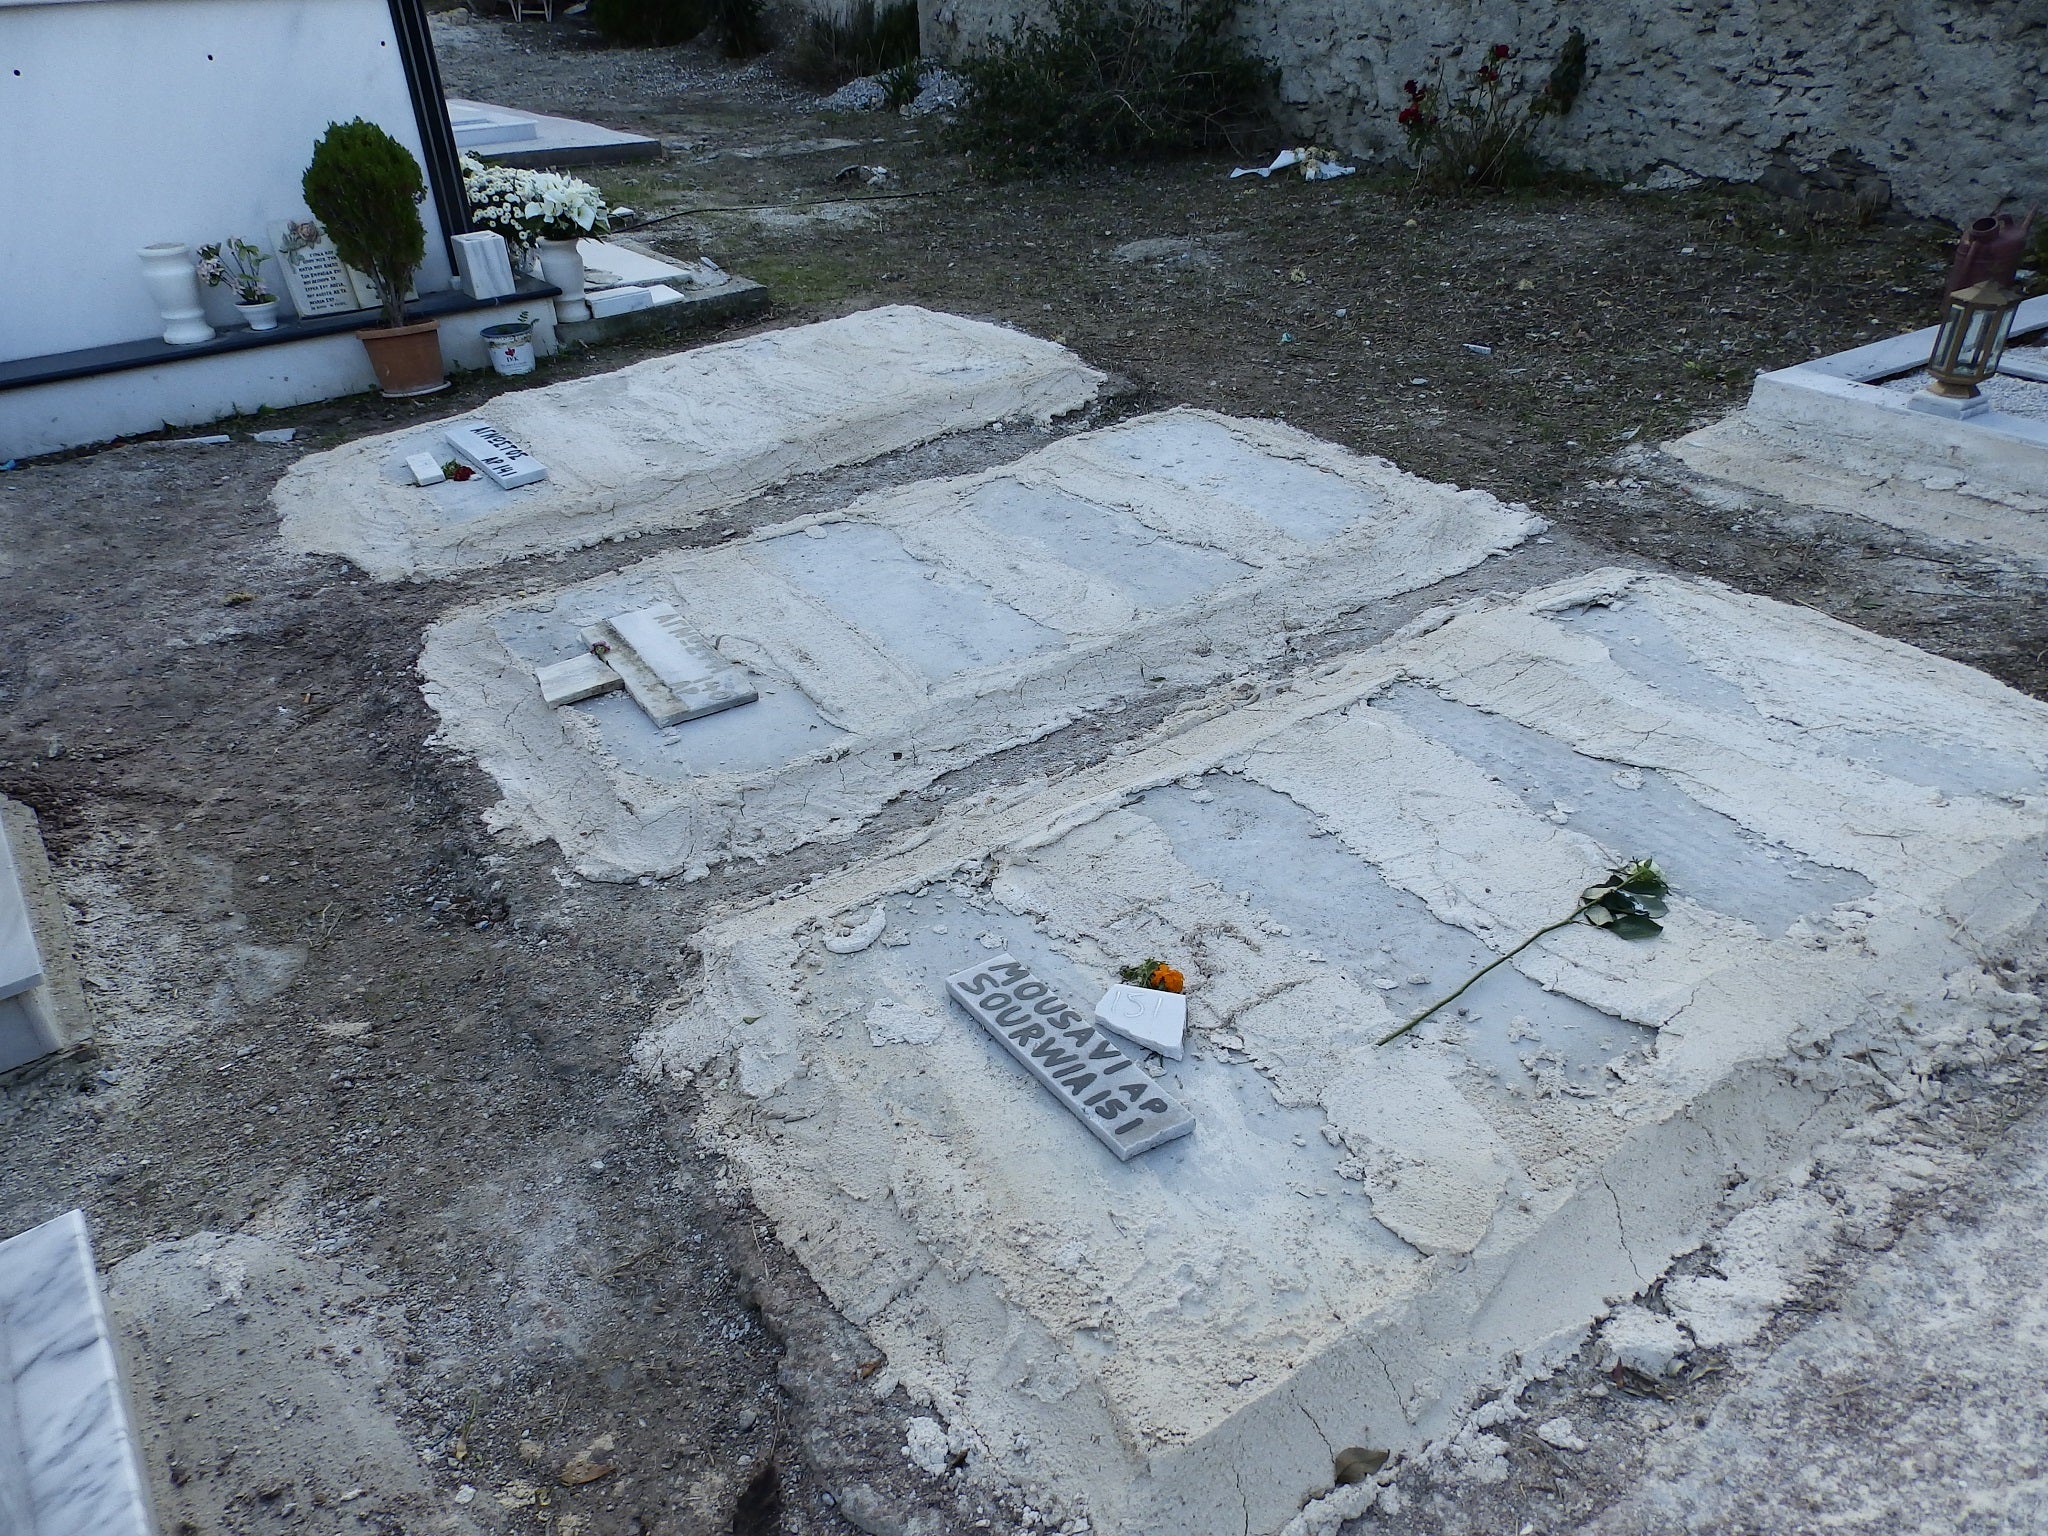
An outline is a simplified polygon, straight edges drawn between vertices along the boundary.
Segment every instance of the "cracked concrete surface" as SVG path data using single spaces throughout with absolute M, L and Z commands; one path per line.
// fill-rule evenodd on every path
M 481 476 L 422 489 L 404 469 L 408 454 L 449 455 L 441 434 L 456 418 L 360 439 L 301 459 L 271 493 L 289 549 L 341 554 L 380 580 L 430 577 L 694 524 L 794 476 L 860 463 L 954 432 L 1010 420 L 1045 422 L 1087 406 L 1105 379 L 1060 346 L 999 326 L 899 305 L 652 359 L 617 370 L 496 397 L 486 419 L 549 466 L 542 483 L 504 492 Z
M 890 1376 L 971 1439 L 974 1468 L 1117 1531 L 1276 1529 L 1331 1482 L 1331 1442 L 1414 1450 L 1445 1431 L 1482 1383 L 1565 1359 L 1608 1305 L 1637 1293 L 1727 1214 L 1728 1190 L 1792 1167 L 1892 1095 L 1872 1053 L 1923 1076 L 1997 1009 L 1984 952 L 2041 942 L 2048 709 L 1977 674 L 1809 614 L 1701 584 L 1606 570 L 1517 598 L 1469 601 L 1279 694 L 1176 720 L 1130 752 L 1020 801 L 960 809 L 908 846 L 711 931 L 702 981 L 666 1009 L 635 1054 L 643 1069 L 700 1094 L 699 1138 L 724 1156 L 828 1296 L 884 1354 Z M 944 1003 L 936 978 L 998 946 L 1080 1000 L 1136 955 L 1168 953 L 1191 974 L 1190 1058 L 1159 1069 L 1198 1120 L 1194 1137 L 1115 1166 Z M 1663 938 L 1636 946 L 1579 926 L 1530 949 L 1398 1048 L 1370 1044 L 1465 965 L 1548 922 L 1607 866 L 1663 852 L 1677 891 Z M 880 944 L 840 957 L 817 941 L 883 901 L 890 915 Z M 929 1014 L 922 1044 L 880 1043 L 862 1021 L 874 1009 Z M 1610 790 L 1640 805 L 1616 822 Z
M 1515 545 L 1544 525 L 1525 509 L 1422 480 L 1281 426 L 1182 409 L 1055 441 L 999 469 L 867 495 L 841 512 L 795 520 L 713 548 L 666 554 L 555 592 L 483 603 L 451 614 L 430 629 L 419 666 L 446 745 L 476 759 L 502 788 L 492 821 L 529 839 L 552 838 L 585 877 L 612 880 L 706 870 L 729 859 L 850 837 L 882 806 L 948 772 L 1158 689 L 1198 690 L 1272 666 L 1294 636 L 1379 599 L 1426 588 Z M 532 670 L 578 651 L 580 628 L 612 613 L 667 601 L 755 677 L 761 703 L 658 731 L 623 697 L 555 710 L 540 701 Z

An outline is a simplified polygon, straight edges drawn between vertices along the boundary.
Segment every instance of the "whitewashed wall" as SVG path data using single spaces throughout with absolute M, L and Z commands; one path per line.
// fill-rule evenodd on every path
M 235 233 L 267 245 L 271 221 L 306 216 L 299 183 L 315 142 L 331 120 L 365 116 L 421 156 L 407 84 L 385 0 L 0 0 L 0 361 L 62 352 L 159 335 L 162 326 L 140 279 L 136 249 L 157 240 L 201 245 Z M 431 198 L 421 210 L 430 235 L 419 291 L 446 289 L 450 275 Z M 233 318 L 223 288 L 209 296 L 217 323 Z
M 1255 48 L 1278 67 L 1289 126 L 1349 153 L 1378 156 L 1397 152 L 1401 83 L 1462 44 L 1473 67 L 1482 48 L 1503 41 L 1546 68 L 1570 26 L 1584 30 L 1591 44 L 1592 76 L 1573 116 L 1544 128 L 1552 158 L 1578 168 L 1626 178 L 1667 161 L 1699 175 L 1754 180 L 1775 163 L 1813 164 L 1846 149 L 1888 179 L 1897 202 L 1914 211 L 1959 220 L 1981 215 L 2006 196 L 2048 204 L 2048 0 L 1468 0 L 1243 0 L 1242 29 Z M 1042 10 L 1042 0 L 920 0 L 926 51 L 948 58 Z

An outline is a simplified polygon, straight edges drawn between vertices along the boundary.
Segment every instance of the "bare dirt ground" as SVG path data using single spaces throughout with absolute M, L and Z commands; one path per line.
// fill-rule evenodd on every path
M 285 554 L 264 498 L 296 453 L 486 399 L 503 381 L 472 380 L 425 406 L 354 399 L 282 414 L 295 446 L 130 444 L 29 463 L 1 477 L 0 789 L 37 807 L 72 908 L 100 1034 L 98 1049 L 10 1081 L 1 1093 L 0 1232 L 83 1206 L 128 1334 L 169 1536 L 230 1531 L 830 1532 L 1014 1528 L 1021 1515 L 911 1469 L 900 1450 L 910 1405 L 866 1390 L 871 1361 L 690 1140 L 687 1102 L 630 1075 L 628 1046 L 691 965 L 690 938 L 708 915 L 814 874 L 814 856 L 650 893 L 574 880 L 547 848 L 502 849 L 481 828 L 491 785 L 438 750 L 412 671 L 423 626 L 444 609 L 537 579 L 523 565 L 443 583 L 372 585 L 341 562 Z M 1634 194 L 1580 185 L 1476 203 L 1423 197 L 1394 180 L 1228 182 L 1220 159 L 989 188 L 925 126 L 888 116 L 828 115 L 764 64 L 729 66 L 698 50 L 604 50 L 570 24 L 517 26 L 447 12 L 436 23 L 449 90 L 660 135 L 667 157 L 600 177 L 654 246 L 714 258 L 773 287 L 777 326 L 903 300 L 1006 321 L 1057 339 L 1130 383 L 1112 411 L 1185 403 L 1284 420 L 1423 474 L 1526 501 L 1555 522 L 1558 557 L 1656 564 L 1809 605 L 2048 695 L 2048 615 L 2027 575 L 1847 518 L 1695 498 L 1642 448 L 1738 406 L 1752 373 L 1926 322 L 1943 260 L 1939 230 L 1910 223 L 1828 233 L 1751 191 Z M 1569 1468 L 1533 1447 L 1507 1491 L 1422 1493 L 1417 1530 L 1570 1530 L 1619 1498 L 1637 1464 L 1618 1456 Z M 763 518 L 879 480 L 948 471 L 1007 450 L 984 435 L 810 487 Z M 986 766 L 977 783 L 1110 745 L 1091 727 Z M 1688 1401 L 1612 1398 L 1619 1440 L 1640 1415 L 1706 1415 L 1723 1384 L 1703 1378 Z M 617 347 L 544 364 L 540 383 L 640 356 Z M 617 563 L 601 549 L 544 568 L 550 584 Z M 1971 1133 L 1984 1146 L 2027 1105 L 2012 1098 Z M 888 166 L 880 189 L 833 180 L 849 164 Z M 887 827 L 928 814 L 924 803 L 890 808 Z

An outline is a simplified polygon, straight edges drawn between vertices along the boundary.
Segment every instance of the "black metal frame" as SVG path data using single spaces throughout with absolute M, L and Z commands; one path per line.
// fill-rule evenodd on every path
M 462 181 L 459 160 L 423 0 L 387 0 L 425 157 L 424 169 L 443 232 L 449 258 L 453 264 L 452 237 L 472 228 Z

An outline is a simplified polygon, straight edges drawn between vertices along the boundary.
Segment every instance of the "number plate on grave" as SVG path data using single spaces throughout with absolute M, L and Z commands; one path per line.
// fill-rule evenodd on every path
M 498 430 L 486 423 L 472 423 L 451 428 L 444 434 L 448 445 L 463 459 L 485 474 L 500 488 L 509 490 L 544 480 L 548 473 L 546 466 Z

